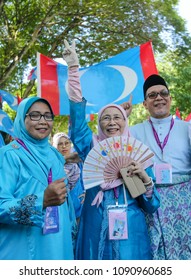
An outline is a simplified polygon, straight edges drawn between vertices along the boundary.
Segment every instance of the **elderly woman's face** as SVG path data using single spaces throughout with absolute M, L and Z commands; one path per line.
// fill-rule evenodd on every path
M 27 111 L 27 115 L 25 118 L 25 125 L 28 132 L 32 137 L 36 139 L 41 140 L 47 137 L 48 137 L 52 130 L 53 124 L 53 118 L 51 121 L 51 112 L 49 107 L 46 103 L 40 102 L 35 102 L 30 108 L 28 112 Z M 45 116 L 39 116 L 39 120 L 37 120 L 38 118 L 39 113 L 43 115 L 45 114 Z
M 60 139 L 59 139 L 57 148 L 63 156 L 69 156 L 71 153 L 71 141 L 68 139 L 64 137 L 60 137 Z
M 122 134 L 124 130 L 126 123 L 126 119 L 125 121 L 124 117 L 119 109 L 114 107 L 108 107 L 110 108 L 106 108 L 103 112 L 100 119 L 100 126 L 102 130 L 102 131 L 106 137 L 118 136 Z

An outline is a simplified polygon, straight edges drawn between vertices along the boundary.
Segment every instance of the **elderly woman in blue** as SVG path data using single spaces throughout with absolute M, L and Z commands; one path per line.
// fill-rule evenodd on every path
M 75 255 L 76 259 L 85 260 L 146 260 L 151 259 L 150 242 L 148 235 L 144 212 L 151 213 L 155 212 L 161 203 L 153 182 L 149 177 L 152 176 L 151 169 L 145 171 L 139 163 L 132 161 L 129 165 L 130 173 L 138 175 L 147 188 L 145 193 L 133 199 L 127 188 L 119 180 L 115 180 L 109 188 L 103 190 L 101 185 L 86 190 L 86 195 L 79 225 Z M 68 65 L 68 73 L 69 77 L 68 81 L 69 89 L 70 107 L 71 129 L 71 138 L 80 157 L 84 160 L 94 145 L 103 140 L 110 137 L 122 135 L 123 136 L 130 135 L 125 112 L 122 107 L 114 104 L 110 104 L 102 108 L 98 114 L 98 135 L 94 135 L 87 124 L 86 119 L 86 100 L 82 97 L 78 69 L 78 58 L 75 49 L 75 43 L 70 46 L 65 40 L 65 45 L 64 58 Z M 97 200 L 99 192 L 102 191 L 102 198 Z
M 0 149 L 0 242 L 0 258 L 6 260 L 69 260 L 73 259 L 73 245 L 72 236 L 76 230 L 75 218 L 73 206 L 70 197 L 67 193 L 66 182 L 66 175 L 63 169 L 64 159 L 56 149 L 49 143 L 48 138 L 52 130 L 54 117 L 52 109 L 49 103 L 44 99 L 37 97 L 32 97 L 23 100 L 19 105 L 14 124 L 14 130 L 15 140 Z

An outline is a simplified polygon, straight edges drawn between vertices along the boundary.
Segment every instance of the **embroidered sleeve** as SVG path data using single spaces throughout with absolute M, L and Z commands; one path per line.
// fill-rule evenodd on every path
M 10 151 L 9 153 L 4 154 L 3 163 L 0 167 L 0 223 L 5 224 L 18 224 L 42 227 L 44 222 L 44 218 L 45 212 L 43 208 L 44 185 L 35 178 L 30 174 L 28 172 L 26 168 L 23 168 L 23 164 L 14 152 Z M 0 153 L 0 159 L 1 157 L 1 151 Z
M 14 221 L 20 224 L 27 225 L 34 225 L 34 223 L 33 219 L 34 215 L 40 215 L 40 212 L 36 209 L 35 205 L 37 198 L 37 196 L 35 195 L 28 195 L 17 202 L 18 205 L 13 207 L 10 207 L 10 215 L 12 216 Z

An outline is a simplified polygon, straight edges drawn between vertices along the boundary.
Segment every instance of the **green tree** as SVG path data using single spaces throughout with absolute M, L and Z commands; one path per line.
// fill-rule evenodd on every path
M 177 14 L 176 7 L 178 0 L 158 0 L 127 0 L 101 0 L 97 1 L 89 0 L 27 0 L 18 0 L 10 1 L 2 0 L 0 3 L 0 14 L 1 18 L 0 27 L 1 32 L 0 43 L 0 87 L 11 92 L 20 91 L 23 97 L 28 96 L 35 84 L 34 80 L 25 87 L 23 86 L 24 74 L 29 64 L 36 65 L 36 53 L 40 52 L 52 58 L 57 58 L 62 56 L 64 37 L 71 41 L 74 37 L 78 42 L 77 46 L 80 59 L 81 66 L 93 64 L 112 56 L 124 50 L 152 39 L 155 50 L 162 52 L 167 48 L 169 48 L 169 44 L 166 40 L 167 34 L 169 39 L 176 47 L 183 46 L 188 49 L 190 48 L 190 41 L 185 42 L 186 33 L 183 19 Z
M 191 39 L 185 28 L 184 20 L 178 15 L 177 10 L 178 0 L 130 0 L 100 0 L 96 1 L 92 0 L 18 0 L 10 1 L 0 0 L 0 14 L 1 18 L 0 25 L 1 34 L 0 39 L 0 88 L 19 95 L 24 98 L 30 95 L 36 95 L 36 81 L 31 81 L 26 84 L 26 74 L 31 65 L 36 66 L 36 57 L 37 51 L 54 59 L 62 57 L 63 47 L 63 40 L 66 39 L 71 43 L 72 39 L 77 39 L 77 51 L 79 55 L 81 66 L 87 66 L 99 62 L 117 54 L 127 49 L 138 45 L 152 39 L 158 69 L 160 70 L 160 74 L 166 78 L 170 85 L 171 93 L 173 97 L 172 114 L 178 106 L 184 117 L 190 112 L 191 104 L 190 95 L 191 83 L 190 81 Z M 133 112 L 129 119 L 131 125 L 144 119 L 147 118 L 147 112 L 143 109 L 142 103 L 134 106 Z M 68 120 L 67 116 L 58 116 L 55 119 L 54 133 L 60 130 L 67 131 L 68 127 Z M 7 106 L 5 109 L 13 120 L 15 115 Z M 97 129 L 95 120 L 89 124 L 93 130 Z

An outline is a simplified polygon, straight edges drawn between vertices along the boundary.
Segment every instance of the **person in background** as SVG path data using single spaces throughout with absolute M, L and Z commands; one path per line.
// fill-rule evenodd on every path
M 66 175 L 63 168 L 64 160 L 60 154 L 49 142 L 49 136 L 52 130 L 54 115 L 51 106 L 45 99 L 37 97 L 25 98 L 19 105 L 14 123 L 14 133 L 16 139 L 0 149 L 0 258 L 3 260 L 70 260 L 74 259 L 74 250 L 72 237 L 76 234 L 76 223 L 73 205 L 69 194 L 66 187 L 67 182 Z
M 5 145 L 6 145 L 12 141 L 12 136 L 7 133 L 3 132 L 5 131 L 0 131 L 0 147 L 1 147 Z
M 65 160 L 64 168 L 67 175 L 68 183 L 68 187 L 74 206 L 76 218 L 78 224 L 80 218 L 84 200 L 85 196 L 84 185 L 83 187 L 82 170 L 83 166 L 82 161 L 79 157 L 77 153 L 73 151 L 72 144 L 72 143 L 68 135 L 62 132 L 58 132 L 60 133 L 56 133 L 53 137 L 53 146 L 64 156 Z
M 3 134 L 5 133 L 0 131 L 0 148 L 5 145 L 5 138 Z
M 76 259 L 85 260 L 104 260 L 147 259 L 151 258 L 149 241 L 145 219 L 144 211 L 152 213 L 159 207 L 160 201 L 152 180 L 139 163 L 133 161 L 129 163 L 129 171 L 132 175 L 137 174 L 141 179 L 147 188 L 145 194 L 140 195 L 137 199 L 132 198 L 127 188 L 126 189 L 121 180 L 116 179 L 111 183 L 99 185 L 95 187 L 86 190 L 86 197 L 84 203 L 80 220 L 76 246 Z M 84 160 L 94 145 L 106 138 L 119 135 L 129 135 L 129 131 L 125 112 L 120 106 L 113 104 L 103 107 L 98 114 L 98 135 L 93 135 L 87 124 L 85 116 L 86 100 L 82 97 L 79 76 L 79 64 L 77 55 L 75 49 L 75 42 L 73 41 L 71 48 L 65 39 L 65 48 L 63 56 L 68 65 L 70 110 L 71 126 L 71 139 L 80 157 Z M 116 218 L 116 223 L 114 224 L 113 232 L 109 231 L 109 219 L 117 215 L 118 206 L 124 208 L 120 217 Z
M 153 258 L 157 260 L 191 260 L 191 145 L 189 135 L 189 123 L 181 120 L 174 119 L 170 112 L 172 98 L 166 81 L 159 75 L 154 74 L 148 77 L 145 81 L 143 86 L 144 100 L 143 104 L 150 115 L 149 119 L 140 124 L 130 127 L 131 134 L 148 146 L 156 154 L 153 160 L 154 166 L 154 172 L 156 179 L 156 187 L 160 195 L 161 201 L 161 205 L 156 212 L 148 216 L 147 220 L 151 244 Z M 121 105 L 126 110 L 126 103 Z

